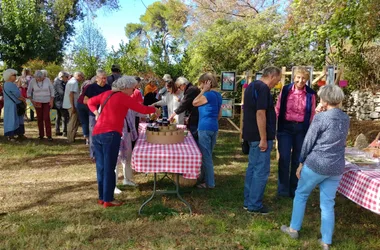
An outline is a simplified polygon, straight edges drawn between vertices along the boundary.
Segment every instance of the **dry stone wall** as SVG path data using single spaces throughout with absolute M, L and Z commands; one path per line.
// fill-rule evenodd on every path
M 375 94 L 369 91 L 364 91 L 354 90 L 348 97 L 344 103 L 344 108 L 343 108 L 350 117 L 359 120 L 380 120 L 380 92 L 375 93 Z

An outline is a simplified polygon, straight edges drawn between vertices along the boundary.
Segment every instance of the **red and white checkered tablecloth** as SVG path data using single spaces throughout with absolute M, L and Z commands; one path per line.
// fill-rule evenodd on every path
M 147 124 L 143 123 L 140 123 L 139 128 L 139 137 L 132 154 L 132 167 L 136 172 L 151 173 L 179 173 L 183 174 L 183 177 L 189 179 L 195 179 L 199 176 L 202 159 L 201 153 L 195 141 L 190 133 L 185 137 L 185 141 L 183 143 L 166 145 L 162 144 L 152 144 L 147 142 L 145 138 L 145 131 Z
M 370 171 L 356 170 L 352 170 L 344 173 L 339 186 L 338 191 L 349 199 L 361 206 L 375 213 L 380 214 L 380 171 L 374 170 Z

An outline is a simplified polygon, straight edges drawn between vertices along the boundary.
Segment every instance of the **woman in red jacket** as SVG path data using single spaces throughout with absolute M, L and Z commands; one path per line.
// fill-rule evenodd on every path
M 137 82 L 134 77 L 128 76 L 124 76 L 116 80 L 112 85 L 112 90 L 108 91 L 89 99 L 87 103 L 90 111 L 94 113 L 97 121 L 92 133 L 95 154 L 99 197 L 98 203 L 106 207 L 119 206 L 123 203 L 114 202 L 115 176 L 115 169 L 117 162 L 121 137 L 125 118 L 129 109 L 131 109 L 139 113 L 145 114 L 156 113 L 159 115 L 159 110 L 150 106 L 145 106 L 138 102 L 133 95 Z

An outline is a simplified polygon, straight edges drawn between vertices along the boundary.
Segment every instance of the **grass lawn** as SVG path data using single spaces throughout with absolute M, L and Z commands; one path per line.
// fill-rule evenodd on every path
M 251 215 L 243 210 L 243 188 L 247 157 L 241 154 L 237 134 L 229 133 L 220 133 L 215 152 L 216 189 L 212 190 L 201 190 L 194 188 L 183 188 L 183 197 L 192 205 L 193 215 L 188 215 L 185 207 L 173 195 L 156 197 L 149 207 L 145 208 L 143 216 L 138 216 L 138 208 L 150 195 L 153 184 L 153 175 L 137 174 L 136 179 L 139 184 L 137 188 L 118 186 L 124 192 L 117 197 L 127 203 L 121 207 L 105 209 L 96 204 L 97 190 L 95 165 L 89 161 L 88 150 L 82 139 L 71 145 L 66 144 L 64 139 L 57 138 L 52 142 L 37 140 L 37 128 L 35 122 L 26 124 L 27 136 L 31 138 L 22 143 L 10 144 L 0 136 L 0 249 L 320 249 L 318 244 L 320 221 L 319 196 L 316 190 L 310 197 L 303 226 L 299 240 L 293 240 L 281 233 L 279 229 L 282 224 L 289 224 L 293 200 L 276 197 L 277 165 L 276 160 L 272 161 L 271 173 L 265 194 L 265 203 L 274 211 L 267 216 Z M 336 226 L 332 249 L 380 249 L 380 216 L 361 208 L 338 193 L 336 201 Z M 160 185 L 167 186 L 169 182 L 165 182 Z

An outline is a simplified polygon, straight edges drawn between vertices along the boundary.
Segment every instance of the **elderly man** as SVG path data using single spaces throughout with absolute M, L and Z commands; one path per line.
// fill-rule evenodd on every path
M 180 105 L 174 112 L 170 117 L 169 120 L 173 119 L 176 115 L 185 112 L 188 114 L 188 117 L 186 125 L 196 141 L 198 140 L 198 136 L 197 132 L 198 128 L 198 120 L 199 118 L 198 107 L 194 107 L 192 103 L 194 99 L 198 96 L 200 92 L 199 88 L 198 88 L 191 83 L 184 77 L 179 77 L 175 82 L 179 89 L 184 92 L 184 96 L 181 101 Z
M 96 84 L 92 84 L 87 87 L 84 93 L 84 101 L 83 99 L 84 104 L 87 104 L 89 99 L 100 94 L 109 90 L 111 90 L 111 86 L 107 84 L 107 78 L 106 73 L 103 69 L 98 69 L 96 73 Z M 93 144 L 92 139 L 92 132 L 94 127 L 96 123 L 95 116 L 92 112 L 89 112 L 89 137 L 90 151 L 90 155 L 91 159 L 95 159 L 94 152 Z
M 67 137 L 69 143 L 73 143 L 75 141 L 75 137 L 79 124 L 78 114 L 76 108 L 76 104 L 79 97 L 79 84 L 81 81 L 82 83 L 85 78 L 83 73 L 81 72 L 75 72 L 73 77 L 68 81 L 66 85 L 64 98 L 63 103 L 63 108 L 68 110 L 69 111 L 70 119 L 68 125 Z
M 264 206 L 262 201 L 266 185 L 270 171 L 270 155 L 275 137 L 276 127 L 276 117 L 273 100 L 270 90 L 281 80 L 281 70 L 276 67 L 268 67 L 264 69 L 262 78 L 251 83 L 246 89 L 244 99 L 244 112 L 243 135 L 243 139 L 249 142 L 249 146 L 248 167 L 246 171 L 244 190 L 244 208 L 253 213 L 266 214 L 270 211 Z
M 67 136 L 67 126 L 69 119 L 69 115 L 68 110 L 63 108 L 63 99 L 64 99 L 66 83 L 68 82 L 69 74 L 66 72 L 63 71 L 59 72 L 58 76 L 55 80 L 53 85 L 54 87 L 54 107 L 57 111 L 57 116 L 55 126 L 55 132 L 56 136 Z M 61 121 L 62 121 L 63 133 L 60 130 Z

